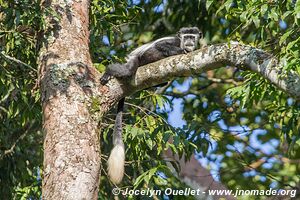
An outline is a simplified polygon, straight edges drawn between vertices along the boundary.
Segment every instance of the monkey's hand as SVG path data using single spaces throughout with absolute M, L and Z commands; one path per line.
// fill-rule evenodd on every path
M 108 81 L 113 77 L 107 73 L 103 73 L 105 74 L 100 78 L 100 81 L 101 85 L 105 85 L 109 82 Z

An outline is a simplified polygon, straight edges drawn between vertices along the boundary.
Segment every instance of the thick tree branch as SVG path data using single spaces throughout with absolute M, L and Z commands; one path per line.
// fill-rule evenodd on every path
M 227 65 L 234 66 L 240 69 L 252 71 L 261 75 L 279 88 L 287 93 L 296 99 L 300 99 L 300 77 L 294 72 L 290 72 L 282 71 L 283 64 L 279 62 L 274 56 L 262 50 L 247 45 L 243 45 L 236 42 L 231 42 L 230 44 L 226 43 L 208 46 L 188 54 L 173 56 L 138 68 L 137 72 L 133 78 L 127 82 L 125 81 L 117 81 L 114 79 L 112 83 L 109 84 L 110 94 L 118 99 L 131 94 L 142 89 L 151 87 L 161 83 L 163 83 L 177 77 L 197 75 L 205 71 L 222 67 Z

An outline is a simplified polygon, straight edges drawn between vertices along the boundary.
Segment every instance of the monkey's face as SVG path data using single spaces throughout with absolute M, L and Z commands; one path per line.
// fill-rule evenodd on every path
M 200 36 L 199 34 L 182 34 L 180 38 L 181 40 L 181 48 L 185 50 L 186 52 L 190 52 L 195 50 L 197 48 L 198 44 L 198 43 Z
M 199 40 L 202 36 L 202 32 L 196 27 L 184 27 L 180 29 L 178 33 L 178 36 L 180 40 L 180 46 L 185 52 L 189 52 L 193 51 L 197 48 Z

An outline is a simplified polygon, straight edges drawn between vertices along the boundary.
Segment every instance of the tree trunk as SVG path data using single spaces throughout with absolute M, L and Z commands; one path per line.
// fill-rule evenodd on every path
M 40 70 L 41 93 L 43 108 L 43 115 L 44 121 L 43 126 L 45 135 L 44 146 L 44 169 L 42 190 L 43 196 L 42 198 L 46 200 L 73 199 L 97 199 L 99 183 L 100 163 L 100 147 L 98 137 L 97 120 L 92 118 L 90 108 L 93 92 L 92 90 L 96 73 L 91 66 L 91 61 L 89 51 L 89 33 L 88 29 L 89 17 L 88 19 L 89 4 L 89 0 L 75 1 L 56 0 L 58 1 L 46 1 L 44 6 L 48 9 L 53 9 L 53 13 L 46 14 L 47 28 L 45 34 L 46 40 L 40 54 L 39 66 Z

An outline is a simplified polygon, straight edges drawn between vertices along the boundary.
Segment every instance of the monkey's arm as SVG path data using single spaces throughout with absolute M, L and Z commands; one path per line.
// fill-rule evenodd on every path
M 155 44 L 155 48 L 161 52 L 165 57 L 167 57 L 171 56 L 185 53 L 183 49 L 181 48 L 180 47 L 180 42 L 179 42 L 174 39 L 173 41 L 171 40 L 161 41 Z

